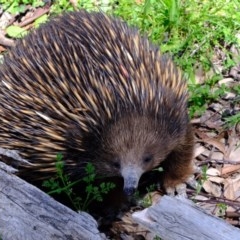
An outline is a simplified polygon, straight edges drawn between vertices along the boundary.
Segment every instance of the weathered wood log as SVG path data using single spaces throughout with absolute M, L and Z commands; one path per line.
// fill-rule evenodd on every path
M 78 239 L 83 240 L 88 239 L 99 240 L 106 239 L 106 237 L 98 231 L 96 221 L 88 214 L 84 212 L 79 213 L 75 212 L 61 204 L 37 188 L 31 185 L 14 175 L 8 172 L 9 168 L 5 164 L 0 162 L 0 239 L 5 240 L 30 240 L 34 239 L 39 240 L 68 239 Z
M 106 239 L 106 237 L 98 231 L 96 221 L 88 214 L 83 212 L 79 214 L 57 202 L 49 196 L 38 189 L 12 174 L 15 170 L 0 161 L 0 239 L 7 240 L 17 239 L 15 240 L 42 239 L 95 239 Z M 206 213 L 190 201 L 165 196 L 155 205 L 142 211 L 133 214 L 134 220 L 165 240 L 235 240 L 240 240 L 240 230 L 213 216 Z M 0 149 L 0 155 L 14 160 L 14 165 L 18 165 L 21 161 L 26 161 L 20 157 L 16 151 Z
M 143 226 L 160 237 L 165 240 L 240 240 L 240 230 L 234 227 L 223 220 L 209 214 L 195 205 L 190 200 L 164 196 L 160 200 L 157 204 L 150 207 L 144 210 L 139 212 L 135 212 L 132 217 L 135 221 Z

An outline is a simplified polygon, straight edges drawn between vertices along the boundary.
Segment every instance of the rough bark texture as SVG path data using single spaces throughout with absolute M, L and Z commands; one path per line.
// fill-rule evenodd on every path
M 167 196 L 163 196 L 157 204 L 151 207 L 140 212 L 133 213 L 133 219 L 138 223 L 142 225 L 160 237 L 165 240 L 240 240 L 240 230 L 222 220 L 209 214 L 208 214 L 188 200 L 175 198 Z
M 77 213 L 57 202 L 45 193 L 12 174 L 7 172 L 7 166 L 0 162 L 0 237 L 4 240 L 30 240 L 34 239 L 41 240 L 52 239 L 50 240 L 59 239 L 65 239 L 69 240 L 74 239 L 82 239 L 80 240 L 88 239 L 99 240 L 106 239 L 105 236 L 98 231 L 96 221 L 88 214 L 83 212 Z

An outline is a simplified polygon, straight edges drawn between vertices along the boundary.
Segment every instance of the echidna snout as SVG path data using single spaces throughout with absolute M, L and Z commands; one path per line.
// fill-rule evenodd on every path
M 124 180 L 124 185 L 123 190 L 125 194 L 129 196 L 133 194 L 137 188 L 139 180 L 143 172 L 144 171 L 140 168 L 136 166 L 132 165 L 126 165 L 128 166 L 124 166 L 122 170 L 121 168 L 121 174 Z

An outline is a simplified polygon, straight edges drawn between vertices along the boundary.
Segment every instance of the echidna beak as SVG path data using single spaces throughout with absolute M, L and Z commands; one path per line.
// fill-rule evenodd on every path
M 135 193 L 136 189 L 137 188 L 125 188 L 123 189 L 124 193 L 128 196 L 131 196 Z
M 124 167 L 121 172 L 124 179 L 124 185 L 123 189 L 124 193 L 128 196 L 130 196 L 134 194 L 137 188 L 139 180 L 142 174 L 142 169 L 138 168 L 135 166 L 130 165 L 125 167 Z

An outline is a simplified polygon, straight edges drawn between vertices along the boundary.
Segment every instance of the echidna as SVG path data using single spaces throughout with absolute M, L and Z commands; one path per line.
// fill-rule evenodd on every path
M 163 186 L 168 187 L 174 187 L 185 180 L 192 171 L 191 162 L 193 143 L 192 132 L 187 111 L 187 96 L 186 83 L 183 79 L 180 71 L 167 56 L 161 55 L 158 48 L 150 43 L 145 37 L 141 37 L 138 31 L 120 20 L 107 16 L 102 13 L 88 13 L 84 11 L 68 13 L 53 19 L 18 42 L 6 57 L 0 68 L 0 147 L 18 150 L 21 156 L 28 159 L 30 163 L 20 167 L 20 175 L 28 179 L 36 179 L 54 176 L 56 170 L 55 161 L 57 153 L 63 153 L 64 167 L 67 174 L 74 178 L 79 178 L 83 175 L 85 166 L 89 162 L 94 165 L 98 174 L 102 176 L 122 176 L 124 180 L 124 190 L 127 195 L 132 194 L 137 187 L 142 174 L 153 169 L 162 164 L 164 171 L 164 177 Z

